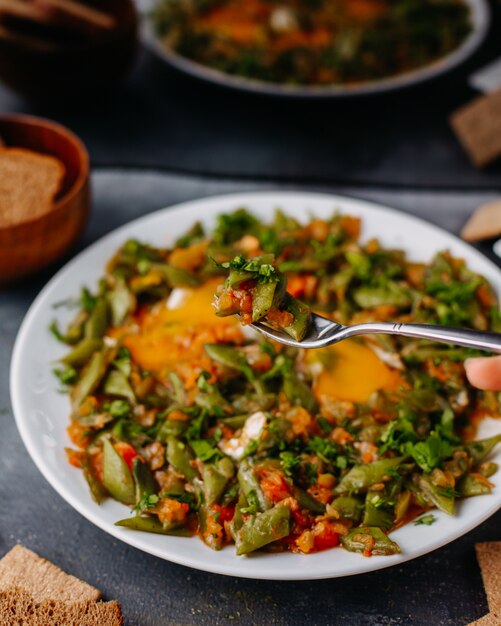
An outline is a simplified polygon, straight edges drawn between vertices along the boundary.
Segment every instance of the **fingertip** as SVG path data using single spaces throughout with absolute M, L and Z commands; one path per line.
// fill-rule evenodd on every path
M 466 374 L 469 381 L 472 385 L 480 389 L 487 390 L 497 390 L 501 389 L 501 357 L 478 357 L 467 359 L 464 363 Z

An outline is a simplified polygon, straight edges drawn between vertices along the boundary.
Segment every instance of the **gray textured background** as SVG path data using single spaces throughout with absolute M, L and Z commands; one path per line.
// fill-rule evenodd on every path
M 424 626 L 462 626 L 486 613 L 487 609 L 473 547 L 476 541 L 501 539 L 500 512 L 465 537 L 442 549 L 400 567 L 352 578 L 296 583 L 253 581 L 211 575 L 168 563 L 120 543 L 92 525 L 69 507 L 43 479 L 28 456 L 15 427 L 9 400 L 8 383 L 9 361 L 17 330 L 32 300 L 57 268 L 53 268 L 0 293 L 0 553 L 4 553 L 17 542 L 21 542 L 68 571 L 103 590 L 107 598 L 121 600 L 127 625 L 257 625 Z M 93 174 L 95 207 L 87 232 L 79 246 L 83 247 L 117 226 L 146 213 L 177 202 L 207 195 L 245 190 L 291 188 L 277 185 L 255 184 L 130 171 L 101 170 Z M 404 192 L 363 189 L 337 188 L 330 191 L 368 198 L 421 216 L 456 233 L 474 207 L 495 196 L 490 193 L 463 192 L 459 193 Z M 300 190 L 314 189 L 303 185 Z

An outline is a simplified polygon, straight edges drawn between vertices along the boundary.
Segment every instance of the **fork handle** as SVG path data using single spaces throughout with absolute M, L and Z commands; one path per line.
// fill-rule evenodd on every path
M 501 333 L 487 332 L 476 330 L 434 325 L 420 324 L 390 323 L 370 323 L 351 326 L 346 327 L 350 336 L 365 334 L 391 334 L 428 340 L 442 343 L 453 344 L 497 353 L 501 353 Z

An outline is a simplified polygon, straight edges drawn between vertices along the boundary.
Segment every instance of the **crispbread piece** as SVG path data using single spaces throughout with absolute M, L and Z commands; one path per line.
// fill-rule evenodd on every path
M 64 602 L 81 601 L 97 601 L 101 596 L 101 592 L 95 588 L 73 576 L 66 573 L 53 564 L 40 557 L 28 549 L 18 544 L 0 560 L 0 591 L 14 586 L 26 590 L 36 603 L 46 600 L 51 600 Z
M 461 232 L 461 237 L 467 241 L 475 241 L 484 239 L 497 237 L 501 235 L 501 200 L 496 200 L 483 205 L 476 209 L 464 226 Z
M 501 89 L 493 93 L 478 98 L 455 112 L 450 118 L 450 122 L 459 140 L 465 149 L 474 165 L 478 167 L 484 167 L 492 161 L 501 156 Z
M 52 156 L 21 148 L 5 147 L 0 147 L 0 226 L 9 226 L 38 217 L 48 212 L 52 208 L 54 200 L 61 188 L 65 173 L 65 168 L 61 161 Z
M 490 611 L 501 613 L 501 542 L 484 542 L 475 545 L 477 557 L 480 567 L 485 590 Z
M 496 613 L 492 612 L 471 623 L 467 626 L 501 626 L 501 613 L 496 614 Z
M 30 594 L 24 590 L 14 587 L 0 591 L 0 623 L 4 626 L 103 626 L 120 626 L 124 623 L 119 603 L 115 601 L 107 602 L 82 601 L 72 602 L 65 602 L 50 600 L 45 600 L 37 603 Z

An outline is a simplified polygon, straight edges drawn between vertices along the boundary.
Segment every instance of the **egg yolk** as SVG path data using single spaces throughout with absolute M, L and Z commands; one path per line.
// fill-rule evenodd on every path
M 229 342 L 241 343 L 243 336 L 236 318 L 232 317 L 221 318 L 216 316 L 212 304 L 217 287 L 221 283 L 221 279 L 214 279 L 195 289 L 181 288 L 175 289 L 167 300 L 144 315 L 139 321 L 139 331 L 128 334 L 124 340 L 124 344 L 130 351 L 135 361 L 145 369 L 158 373 L 176 370 L 180 365 L 190 363 L 201 366 L 200 359 L 209 361 L 204 352 L 204 343 Z
M 366 402 L 374 392 L 384 388 L 391 389 L 397 387 L 400 382 L 400 377 L 398 372 L 389 368 L 371 349 L 364 345 L 350 340 L 346 340 L 327 348 L 316 351 L 309 351 L 307 359 L 311 363 L 318 362 L 322 363 L 322 370 L 316 379 L 313 390 L 315 395 L 319 398 L 327 396 L 339 400 L 345 400 L 355 402 Z

